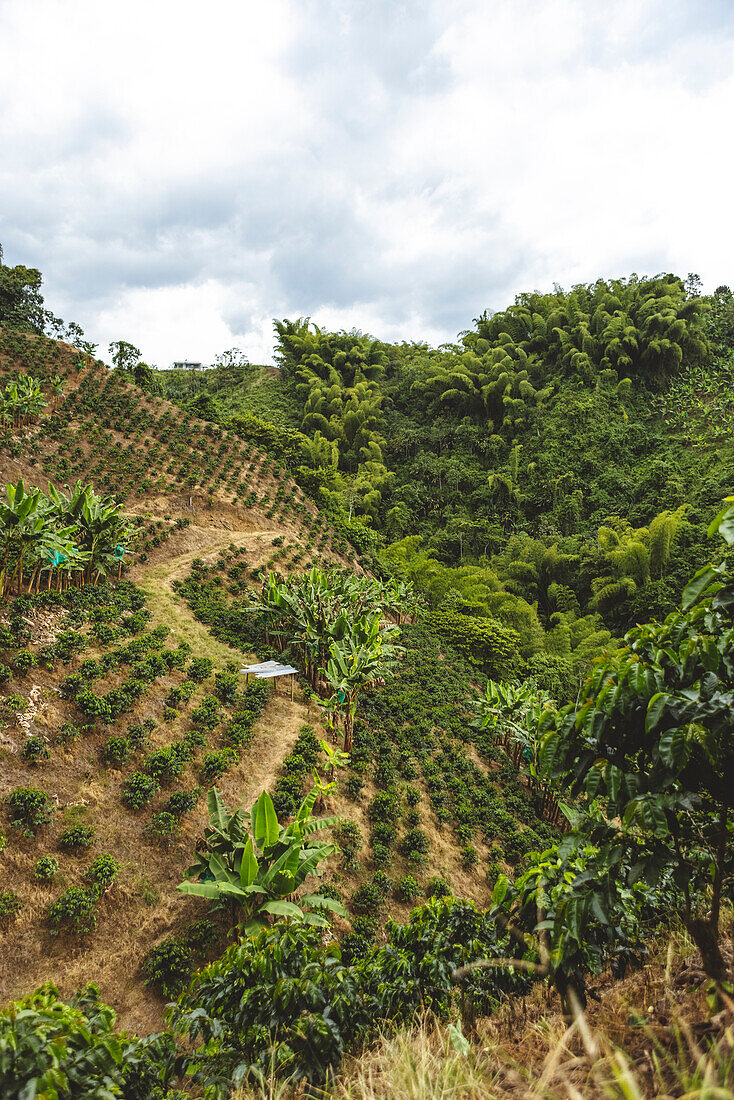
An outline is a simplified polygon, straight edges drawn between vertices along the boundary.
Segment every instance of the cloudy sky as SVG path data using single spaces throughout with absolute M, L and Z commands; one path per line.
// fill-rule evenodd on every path
M 708 289 L 734 281 L 733 171 L 734 167 L 734 0 L 221 0 L 130 0 L 112 5 L 93 0 L 0 0 L 0 238 L 7 263 L 40 267 L 48 306 L 66 319 L 76 319 L 104 352 L 111 339 L 128 339 L 161 367 L 182 356 L 209 361 L 226 347 L 239 346 L 256 362 L 272 359 L 272 318 L 308 315 L 327 327 L 357 327 L 386 339 L 453 340 L 483 308 L 504 308 L 517 292 L 623 274 L 697 271 Z

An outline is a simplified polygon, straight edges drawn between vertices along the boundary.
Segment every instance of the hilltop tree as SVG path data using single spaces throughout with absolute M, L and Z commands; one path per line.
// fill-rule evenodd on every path
M 10 267 L 3 264 L 3 252 L 0 244 L 0 327 L 39 334 L 45 333 L 47 326 L 56 331 L 63 322 L 44 308 L 44 300 L 41 294 L 42 275 L 39 270 L 21 265 Z
M 141 351 L 131 343 L 123 340 L 110 342 L 109 349 L 109 353 L 114 367 L 120 370 L 132 372 L 141 359 Z

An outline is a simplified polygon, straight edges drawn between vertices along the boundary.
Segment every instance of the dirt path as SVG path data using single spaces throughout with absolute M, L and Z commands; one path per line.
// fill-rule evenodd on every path
M 253 552 L 262 551 L 263 558 L 270 540 L 283 532 L 276 529 L 251 532 L 237 532 L 212 529 L 197 529 L 197 548 L 175 556 L 161 563 L 149 567 L 137 566 L 131 573 L 131 578 L 146 594 L 149 609 L 153 616 L 153 625 L 164 624 L 172 630 L 171 641 L 188 643 L 197 656 L 207 656 L 221 665 L 231 661 L 239 662 L 243 661 L 243 653 L 212 637 L 207 627 L 196 619 L 184 600 L 178 597 L 173 589 L 173 582 L 188 577 L 193 560 L 219 551 L 232 543 Z
M 181 834 L 166 849 L 148 842 L 142 830 L 170 791 L 163 791 L 154 805 L 137 815 L 121 807 L 120 791 L 128 772 L 102 771 L 71 787 L 64 800 L 72 805 L 82 798 L 86 817 L 98 830 L 97 849 L 112 852 L 121 865 L 119 879 L 100 905 L 98 930 L 85 937 L 49 936 L 44 909 L 65 884 L 76 882 L 88 859 L 67 856 L 61 861 L 68 880 L 49 886 L 39 884 L 24 892 L 24 911 L 3 937 L 3 952 L 0 958 L 0 1002 L 20 996 L 52 979 L 65 996 L 92 980 L 98 984 L 102 999 L 116 1008 L 119 1026 L 143 1035 L 163 1029 L 165 1001 L 144 985 L 139 965 L 151 947 L 206 915 L 207 903 L 177 892 L 207 819 L 205 799 L 182 822 Z M 233 659 L 239 666 L 246 655 L 215 639 L 172 589 L 173 582 L 188 575 L 193 558 L 210 556 L 231 543 L 246 547 L 253 565 L 266 558 L 277 530 L 242 532 L 198 528 L 186 547 L 181 542 L 168 560 L 135 568 L 131 578 L 145 591 L 154 624 L 166 624 L 172 631 L 172 641 L 188 641 L 195 656 L 209 656 L 220 666 Z M 304 724 L 316 725 L 318 715 L 300 699 L 290 700 L 290 685 L 274 686 L 269 702 L 238 765 L 221 777 L 217 784 L 229 808 L 252 805 L 262 790 L 272 789 L 282 764 Z M 33 863 L 48 841 L 42 837 L 41 842 L 17 841 L 2 854 L 10 879 L 32 880 Z M 201 780 L 194 766 L 181 782 L 187 788 Z M 169 727 L 161 727 L 164 739 L 170 736 Z

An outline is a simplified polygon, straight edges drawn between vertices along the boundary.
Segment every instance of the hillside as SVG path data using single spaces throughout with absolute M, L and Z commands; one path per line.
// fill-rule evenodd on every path
M 0 576 L 0 675 L 2 999 L 18 999 L 51 980 L 66 1001 L 91 980 L 100 988 L 61 1007 L 53 990 L 28 1001 L 33 1027 L 80 1026 L 113 1076 L 115 1095 L 180 1100 L 179 1060 L 206 1095 L 222 1099 L 270 1078 L 330 1087 L 332 1096 L 399 1096 L 415 1066 L 422 1088 L 555 1096 L 566 1073 L 581 1095 L 614 1095 L 615 1042 L 627 1049 L 628 1095 L 684 1094 L 701 1078 L 728 1088 L 730 1072 L 732 672 L 732 337 L 716 310 L 669 276 L 522 297 L 504 315 L 483 315 L 455 347 L 388 346 L 360 333 L 326 333 L 302 321 L 277 323 L 280 369 L 169 378 L 144 366 L 112 370 L 79 349 L 17 328 L 0 333 L 1 460 L 8 491 L 0 507 L 4 545 Z M 298 684 L 242 680 L 239 665 L 268 659 L 294 663 Z M 103 1036 L 125 1027 L 117 1070 Z M 362 1074 L 343 1057 L 375 1042 Z M 664 1068 L 649 1060 L 638 1026 L 662 1055 Z M 17 1027 L 13 1009 L 0 1018 L 0 1041 Z M 687 962 L 662 957 L 661 934 Z M 136 1037 L 174 1028 L 148 1046 Z
M 99 587 L 12 599 L 0 614 L 13 639 L 0 658 L 14 675 L 4 686 L 1 798 L 18 788 L 41 788 L 57 808 L 51 823 L 26 840 L 7 833 L 0 890 L 13 886 L 24 907 L 6 931 L 1 995 L 10 998 L 51 978 L 67 993 L 92 978 L 125 1025 L 141 1033 L 161 1027 L 163 1000 L 144 984 L 139 965 L 150 948 L 205 915 L 195 901 L 174 892 L 207 817 L 203 797 L 183 819 L 174 836 L 151 842 L 143 831 L 176 790 L 201 786 L 201 747 L 183 773 L 137 812 L 126 808 L 121 795 L 129 777 L 150 754 L 186 742 L 197 706 L 214 689 L 213 674 L 268 655 L 268 647 L 255 622 L 242 620 L 238 608 L 263 568 L 304 571 L 314 563 L 359 569 L 352 550 L 280 468 L 263 452 L 209 423 L 190 418 L 164 400 L 152 398 L 66 345 L 7 334 L 0 345 L 0 387 L 26 372 L 64 391 L 30 424 L 7 431 L 2 458 L 6 479 L 41 487 L 81 478 L 115 497 L 139 526 L 134 555 L 116 596 Z M 359 838 L 352 862 L 334 858 L 329 875 L 347 901 L 367 883 L 366 897 L 357 903 L 361 932 L 371 937 L 388 914 L 404 918 L 429 877 L 419 869 L 425 864 L 457 892 L 486 904 L 494 877 L 540 841 L 530 824 L 555 835 L 524 803 L 517 773 L 467 740 L 466 700 L 472 692 L 475 670 L 416 627 L 406 627 L 403 641 L 409 650 L 387 700 L 377 694 L 365 703 L 363 731 L 341 791 L 330 799 L 330 811 L 346 818 Z M 247 805 L 265 788 L 278 792 L 281 770 L 303 726 L 317 725 L 318 709 L 298 692 L 294 702 L 282 691 L 268 700 L 238 761 L 215 779 L 226 800 Z M 81 885 L 89 862 L 99 852 L 111 852 L 122 866 L 113 891 L 100 903 L 98 929 L 78 941 L 52 935 L 44 911 L 63 888 Z M 85 719 L 65 685 L 82 671 L 99 695 L 119 689 L 132 656 L 172 653 L 172 666 L 158 671 L 142 696 L 113 723 Z M 378 836 L 373 812 L 397 781 L 408 782 L 417 795 L 402 830 L 422 830 L 431 858 L 401 856 L 398 821 Z M 105 760 L 110 736 L 127 736 L 147 723 L 154 728 L 126 761 Z M 212 662 L 212 673 L 181 703 L 166 707 L 188 679 L 185 665 L 202 657 Z M 58 846 L 62 832 L 78 824 L 95 830 L 93 845 L 63 853 Z M 375 866 L 388 869 L 400 891 L 370 900 Z M 48 853 L 60 859 L 61 871 L 48 885 L 34 878 L 35 861 Z M 226 745 L 226 729 L 242 702 L 239 696 L 219 703 L 216 727 Z M 50 757 L 22 758 L 27 739 L 40 739 Z M 397 723 L 388 716 L 397 703 L 403 718 Z M 461 816 L 473 801 L 471 828 Z M 376 865 L 375 844 L 384 852 Z
M 0 982 L 4 1000 L 52 978 L 68 991 L 94 978 L 127 1025 L 144 1032 L 161 1026 L 162 1001 L 144 987 L 137 967 L 145 952 L 160 938 L 187 925 L 197 916 L 195 903 L 174 892 L 206 817 L 203 801 L 183 820 L 179 836 L 160 847 L 146 842 L 142 833 L 151 816 L 125 810 L 120 792 L 134 765 L 105 766 L 99 761 L 106 735 L 122 731 L 100 725 L 76 741 L 61 741 L 58 730 L 84 721 L 73 701 L 58 697 L 59 685 L 85 663 L 113 655 L 112 668 L 95 686 L 109 692 L 120 685 L 124 666 L 114 659 L 122 640 L 145 639 L 162 627 L 150 650 L 189 645 L 191 658 L 208 658 L 217 670 L 237 666 L 255 654 L 214 639 L 173 591 L 173 583 L 187 576 L 195 559 L 216 560 L 220 550 L 246 556 L 248 576 L 273 563 L 286 570 L 295 556 L 305 569 L 313 561 L 346 566 L 344 541 L 333 535 L 315 508 L 264 453 L 199 421 L 184 417 L 168 402 L 151 400 L 69 346 L 5 333 L 0 341 L 0 388 L 19 374 L 60 378 L 65 396 L 30 425 L 6 433 L 2 454 L 3 481 L 22 479 L 41 488 L 80 478 L 124 501 L 126 510 L 139 523 L 138 550 L 126 574 L 131 583 L 118 598 L 99 588 L 10 602 L 0 612 L 0 621 L 18 628 L 23 651 L 40 662 L 21 674 L 17 647 L 2 649 L 0 659 L 16 670 L 3 690 L 1 798 L 17 787 L 42 787 L 57 806 L 52 825 L 34 840 L 10 838 L 3 854 L 0 890 L 12 886 L 23 898 L 24 909 L 5 935 Z M 304 702 L 290 699 L 281 687 L 254 726 L 252 743 L 236 765 L 217 781 L 226 798 L 247 803 L 271 785 L 309 712 Z M 75 950 L 66 937 L 52 938 L 43 920 L 45 908 L 62 887 L 79 884 L 91 858 L 101 851 L 114 853 L 122 868 L 113 896 L 103 902 L 98 931 Z M 190 724 L 187 714 L 161 720 L 167 698 L 186 677 L 175 667 L 151 682 L 145 698 L 125 713 L 126 727 L 156 723 L 146 747 L 151 751 L 176 743 Z M 57 853 L 60 832 L 74 824 L 90 825 L 96 833 L 93 847 L 60 855 L 61 873 L 50 886 L 34 880 L 34 862 L 45 853 Z M 50 745 L 50 759 L 33 764 L 19 755 L 28 736 L 40 737 Z M 126 608 L 143 610 L 142 624 L 121 631 L 119 625 Z M 191 712 L 213 683 L 209 675 L 187 706 Z M 147 810 L 157 811 L 172 791 L 166 790 Z M 59 643 L 71 629 L 75 636 L 70 650 Z M 237 708 L 221 706 L 220 722 Z M 198 779 L 192 770 L 188 787 Z

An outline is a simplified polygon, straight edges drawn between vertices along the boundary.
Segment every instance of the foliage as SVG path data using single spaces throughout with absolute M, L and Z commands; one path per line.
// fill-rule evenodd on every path
M 86 880 L 100 893 L 106 892 L 115 880 L 120 868 L 119 864 L 108 852 L 97 856 L 86 873 Z
M 496 621 L 488 618 L 463 615 L 458 613 L 436 611 L 427 616 L 427 624 L 440 635 L 444 637 L 469 660 L 479 665 L 486 674 L 504 678 L 511 677 L 520 667 L 521 663 L 518 648 L 519 637 L 515 631 L 504 627 Z
M 140 809 L 154 798 L 159 789 L 158 785 L 152 777 L 136 770 L 129 776 L 123 788 L 122 799 L 125 805 L 134 810 Z
M 21 478 L 16 484 L 6 486 L 6 502 L 0 501 L 0 594 L 7 598 L 14 584 L 19 595 L 26 579 L 28 594 L 39 591 L 42 573 L 46 573 L 46 591 L 50 590 L 54 579 L 59 590 L 74 583 L 97 583 L 101 575 L 119 575 L 122 560 L 132 540 L 132 530 L 126 523 L 120 506 L 110 498 L 98 496 L 90 486 L 83 486 L 80 481 L 66 494 L 50 485 L 48 497 L 38 489 L 27 490 Z
M 36 829 L 50 822 L 54 809 L 49 795 L 36 788 L 18 788 L 6 797 L 5 801 L 12 818 L 13 827 L 21 830 L 26 837 L 33 837 Z
M 35 865 L 34 872 L 35 878 L 41 881 L 51 881 L 59 870 L 59 862 L 54 856 L 42 856 L 37 861 Z
M 639 627 L 627 634 L 624 648 L 597 667 L 585 686 L 583 703 L 548 718 L 539 761 L 552 780 L 565 779 L 581 802 L 574 824 L 605 852 L 624 853 L 630 862 L 626 874 L 629 884 L 640 880 L 655 888 L 669 875 L 682 896 L 684 922 L 700 950 L 707 973 L 716 980 L 723 979 L 724 965 L 719 942 L 720 906 L 731 874 L 734 831 L 729 777 L 734 773 L 731 727 L 734 669 L 732 654 L 734 586 L 728 563 L 700 568 L 684 592 L 682 609 L 669 615 L 664 622 Z M 710 534 L 719 533 L 730 547 L 734 542 L 734 500 L 730 499 L 711 525 Z
M 27 738 L 23 746 L 21 754 L 26 761 L 31 764 L 35 764 L 50 757 L 50 752 L 45 738 L 35 735 Z
M 5 926 L 14 919 L 23 907 L 23 903 L 18 896 L 13 890 L 4 890 L 0 892 L 0 925 Z
M 203 1040 L 189 1057 L 189 1071 L 209 1096 L 224 1096 L 231 1085 L 259 1079 L 272 1069 L 276 1075 L 321 1084 L 348 1048 L 368 1037 L 379 1020 L 411 1020 L 422 1005 L 445 1017 L 453 1001 L 453 970 L 485 953 L 511 951 L 508 937 L 498 939 L 494 923 L 471 903 L 454 899 L 433 901 L 413 911 L 406 925 L 387 922 L 388 943 L 372 947 L 347 965 L 335 943 L 324 947 L 316 929 L 278 924 L 230 947 L 221 959 L 198 974 L 171 1014 L 174 1028 L 194 1043 Z M 471 1012 L 487 1012 L 512 989 L 525 989 L 526 980 L 499 971 L 492 979 L 474 979 L 466 986 L 465 1001 Z
M 78 823 L 69 827 L 62 832 L 59 838 L 59 846 L 65 850 L 88 849 L 94 842 L 96 832 L 93 827 Z
M 320 687 L 328 697 L 323 705 L 327 726 L 336 730 L 340 721 L 343 725 L 345 751 L 350 751 L 359 691 L 390 673 L 399 649 L 395 644 L 399 628 L 383 621 L 383 612 L 403 610 L 413 600 L 406 586 L 333 571 L 326 573 L 313 567 L 306 575 L 283 582 L 270 572 L 263 586 L 261 600 L 252 608 L 264 616 L 267 640 L 270 633 L 285 640 L 289 651 L 297 653 L 304 664 L 307 678 L 313 688 Z
M 10 1100 L 26 1100 L 31 1097 L 65 1100 L 110 1100 L 115 1097 L 137 1100 L 162 1096 L 162 1088 L 170 1078 L 170 1047 L 166 1058 L 166 1044 L 157 1038 L 139 1040 L 114 1031 L 116 1017 L 112 1009 L 100 1001 L 97 986 L 91 985 L 68 1001 L 61 1000 L 55 986 L 47 984 L 22 1000 L 14 1002 L 0 1012 L 0 1077 L 3 1083 L 3 1096 Z M 141 1094 L 133 1089 L 145 1072 L 148 1092 Z
M 143 828 L 143 835 L 149 840 L 162 845 L 168 845 L 171 841 L 180 831 L 181 825 L 179 817 L 165 810 L 153 814 L 149 823 Z
M 198 861 L 186 870 L 186 879 L 177 887 L 181 892 L 205 898 L 214 903 L 214 909 L 230 904 L 233 918 L 238 912 L 245 932 L 252 936 L 272 917 L 281 917 L 319 927 L 326 927 L 327 921 L 319 911 L 323 909 L 346 916 L 343 907 L 332 899 L 313 894 L 300 896 L 298 904 L 288 900 L 310 875 L 318 874 L 318 864 L 334 851 L 334 846 L 311 839 L 315 833 L 336 823 L 336 819 L 311 817 L 319 787 L 314 787 L 298 808 L 293 821 L 287 826 L 280 825 L 270 796 L 264 791 L 246 814 L 242 807 L 230 814 L 215 786 L 208 793 L 209 826 L 205 829 L 204 842 L 198 846 Z
M 195 961 L 203 959 L 216 940 L 216 928 L 210 921 L 200 921 L 188 927 L 181 936 L 171 936 L 152 948 L 146 955 L 142 965 L 146 985 L 158 986 L 166 998 L 176 994 L 188 980 L 194 967 Z
M 98 921 L 96 907 L 99 896 L 95 888 L 87 889 L 73 885 L 63 892 L 57 900 L 49 904 L 47 912 L 49 922 L 52 926 L 51 935 L 57 935 L 61 931 L 67 931 L 77 935 L 83 935 L 96 929 Z

